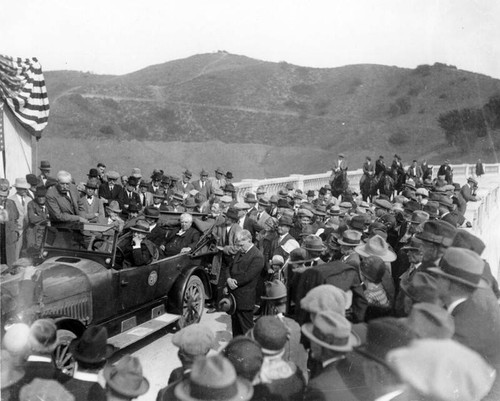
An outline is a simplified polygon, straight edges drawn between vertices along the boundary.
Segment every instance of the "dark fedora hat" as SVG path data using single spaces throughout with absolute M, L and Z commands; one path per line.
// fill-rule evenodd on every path
M 478 288 L 480 283 L 481 277 L 483 273 L 485 263 L 476 252 L 467 249 L 454 247 L 450 247 L 445 252 L 439 263 L 439 267 L 431 267 L 427 270 L 436 275 L 448 278 L 448 279 L 474 288 Z
M 399 319 L 392 317 L 382 317 L 384 318 L 374 319 L 368 323 L 366 344 L 354 349 L 359 353 L 368 358 L 385 365 L 385 358 L 388 352 L 393 349 L 409 345 L 412 340 L 416 338 L 416 336 L 407 323 Z
M 149 234 L 150 230 L 149 232 L 150 227 L 148 223 L 144 220 L 138 220 L 133 227 L 130 228 L 130 230 L 141 233 L 145 234 Z
M 149 389 L 149 382 L 143 375 L 142 367 L 138 358 L 130 355 L 126 355 L 115 365 L 108 365 L 104 367 L 103 374 L 107 385 L 115 392 L 126 397 L 135 398 L 146 393 Z
M 39 169 L 43 170 L 48 169 L 46 170 L 51 169 L 51 166 L 49 161 L 43 161 L 43 159 L 40 163 Z
M 381 282 L 383 277 L 386 270 L 385 263 L 380 257 L 376 256 L 369 256 L 362 259 L 360 266 L 360 270 L 363 276 L 371 282 L 377 284 Z
M 26 176 L 25 176 L 28 183 L 32 186 L 37 186 L 38 184 L 38 179 L 36 175 L 34 174 L 26 174 Z
M 69 349 L 75 359 L 86 363 L 95 364 L 103 362 L 109 358 L 116 350 L 114 346 L 107 344 L 108 336 L 106 328 L 101 326 L 91 326 L 86 329 L 81 337 L 76 339 L 71 342 Z
M 485 248 L 484 242 L 478 237 L 474 235 L 468 231 L 463 229 L 459 229 L 453 241 L 452 246 L 455 247 L 469 249 L 480 255 L 482 254 Z
M 130 176 L 128 179 L 128 180 L 127 184 L 133 186 L 137 186 L 137 185 L 139 182 L 138 178 L 133 176 Z
M 361 233 L 357 231 L 353 230 L 345 230 L 342 234 L 342 238 L 338 239 L 337 243 L 338 242 L 340 245 L 348 246 L 352 246 L 351 247 L 360 245 L 361 241 Z
M 229 294 L 220 300 L 218 304 L 218 309 L 230 315 L 233 315 L 236 309 L 236 301 L 233 294 L 229 292 Z
M 292 227 L 294 226 L 292 218 L 288 216 L 284 215 L 278 221 L 278 225 L 281 226 L 287 226 Z
M 322 239 L 318 236 L 313 234 L 309 234 L 311 235 L 308 235 L 304 238 L 303 247 L 305 250 L 310 251 L 322 252 L 326 250 L 326 246 L 324 245 Z
M 86 188 L 97 189 L 99 188 L 99 182 L 97 178 L 89 178 L 86 184 L 85 185 Z
M 35 198 L 44 197 L 46 196 L 47 190 L 45 187 L 39 186 L 41 187 L 37 187 L 34 196 L 35 194 Z
M 457 229 L 450 224 L 444 221 L 440 220 L 431 220 L 424 223 L 422 231 L 417 233 L 416 237 L 422 240 L 448 247 L 452 245 Z
M 98 176 L 98 170 L 96 168 L 92 168 L 88 171 L 90 172 L 86 175 L 90 178 L 94 177 L 97 178 Z
M 234 177 L 232 173 L 233 172 L 228 171 L 225 175 L 226 178 L 229 179 L 233 179 Z
M 433 303 L 437 302 L 439 298 L 439 288 L 437 280 L 434 276 L 426 272 L 421 272 L 417 271 L 409 280 L 401 280 L 400 287 L 401 291 L 413 301 L 413 303 L 418 303 L 422 302 Z
M 285 346 L 288 339 L 288 330 L 286 325 L 279 317 L 266 315 L 261 317 L 256 321 L 255 326 L 251 329 L 249 335 L 260 345 L 264 355 L 275 355 L 281 352 Z
M 262 197 L 264 198 L 259 199 L 258 204 L 261 206 L 265 207 L 269 207 L 271 205 L 270 201 L 266 198 Z
M 244 197 L 244 202 L 247 203 L 257 203 L 257 199 L 255 194 L 250 192 L 247 192 Z
M 225 214 L 225 217 L 229 218 L 233 220 L 238 221 L 239 219 L 239 214 L 238 210 L 232 207 L 230 207 Z
M 155 206 L 147 206 L 144 211 L 144 215 L 146 218 L 155 219 L 159 219 L 160 217 L 160 213 L 159 209 L 154 207 Z

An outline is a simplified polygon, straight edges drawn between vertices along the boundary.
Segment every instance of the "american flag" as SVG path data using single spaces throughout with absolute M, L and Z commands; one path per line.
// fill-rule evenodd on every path
M 50 107 L 46 88 L 41 66 L 36 58 L 24 59 L 0 55 L 0 98 L 10 109 L 18 121 L 33 135 L 40 139 L 43 129 L 47 126 Z

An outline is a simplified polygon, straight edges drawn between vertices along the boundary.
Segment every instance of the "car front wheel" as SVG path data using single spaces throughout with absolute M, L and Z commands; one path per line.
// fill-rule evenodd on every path
M 204 308 L 205 295 L 203 283 L 199 277 L 193 275 L 189 278 L 182 299 L 182 315 L 179 321 L 180 329 L 194 323 L 198 323 L 200 321 Z
M 75 364 L 75 361 L 69 349 L 71 341 L 77 338 L 75 334 L 68 330 L 62 329 L 57 331 L 57 339 L 58 345 L 54 351 L 53 356 L 56 367 L 64 373 L 70 376 L 73 376 Z

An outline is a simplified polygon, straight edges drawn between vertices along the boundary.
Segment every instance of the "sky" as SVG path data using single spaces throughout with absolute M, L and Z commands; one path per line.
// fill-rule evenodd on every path
M 198 54 L 222 50 L 266 61 L 282 61 L 303 66 L 327 68 L 366 63 L 412 68 L 418 65 L 438 62 L 455 65 L 460 69 L 481 73 L 500 79 L 500 1 L 494 0 L 208 0 L 2 0 L 0 23 L 0 53 L 17 57 L 37 57 L 45 70 L 72 70 L 121 75 L 153 65 Z

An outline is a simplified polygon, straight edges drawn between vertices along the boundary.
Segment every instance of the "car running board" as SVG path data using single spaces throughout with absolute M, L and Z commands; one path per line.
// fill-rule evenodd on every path
M 165 313 L 158 317 L 136 326 L 126 331 L 108 339 L 108 343 L 120 349 L 122 349 L 138 341 L 171 324 L 180 319 L 181 315 Z

